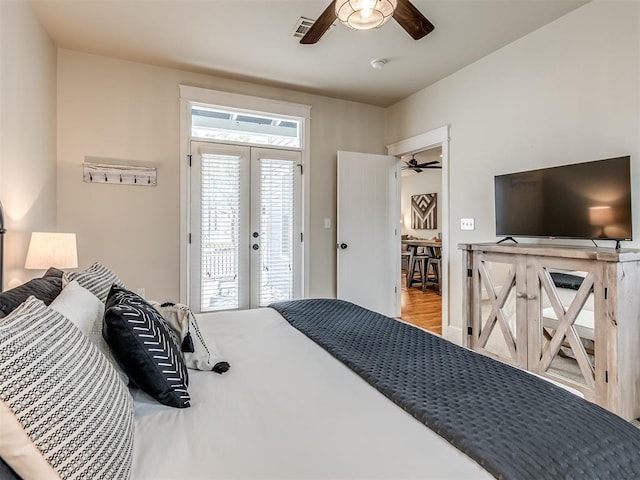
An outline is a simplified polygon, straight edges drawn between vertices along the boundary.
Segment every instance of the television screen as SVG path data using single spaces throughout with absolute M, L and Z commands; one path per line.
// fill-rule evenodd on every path
M 630 156 L 621 157 L 495 176 L 495 187 L 496 236 L 551 237 L 591 239 L 632 240 L 632 234 Z

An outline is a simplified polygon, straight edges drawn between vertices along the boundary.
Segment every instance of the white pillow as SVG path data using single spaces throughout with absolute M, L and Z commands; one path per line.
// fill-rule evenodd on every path
M 0 456 L 22 478 L 48 479 L 52 478 L 121 479 L 130 478 L 133 446 L 133 404 L 128 390 L 120 381 L 113 367 L 91 342 L 66 318 L 31 296 L 8 316 L 0 320 L 0 432 Z
M 188 306 L 181 304 L 166 303 L 162 304 L 153 301 L 149 302 L 162 316 L 174 331 L 180 340 L 181 344 L 181 350 L 187 367 L 193 369 L 211 371 L 221 374 L 229 370 L 230 366 L 228 361 L 221 355 L 212 339 L 208 339 L 209 345 L 206 344 L 200 330 L 196 319 Z
M 86 289 L 79 285 L 78 281 L 72 281 L 64 287 L 62 291 L 54 300 L 51 304 L 50 308 L 60 313 L 68 319 L 83 333 L 88 337 L 91 341 L 107 358 L 114 366 L 121 380 L 127 385 L 129 381 L 128 377 L 120 367 L 112 353 L 102 334 L 105 306 L 96 296 Z

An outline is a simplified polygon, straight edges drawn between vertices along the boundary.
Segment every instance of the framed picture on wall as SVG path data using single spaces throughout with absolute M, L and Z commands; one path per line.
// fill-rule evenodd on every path
M 437 193 L 430 193 L 411 196 L 411 228 L 415 230 L 424 229 L 432 230 L 437 228 Z

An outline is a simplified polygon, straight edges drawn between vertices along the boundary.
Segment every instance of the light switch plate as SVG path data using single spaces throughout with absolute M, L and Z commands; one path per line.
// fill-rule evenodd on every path
M 474 222 L 474 218 L 461 218 L 460 225 L 461 230 L 474 230 L 475 228 Z
M 331 227 L 331 219 L 329 218 L 325 218 L 324 221 L 324 228 L 326 229 L 330 229 Z

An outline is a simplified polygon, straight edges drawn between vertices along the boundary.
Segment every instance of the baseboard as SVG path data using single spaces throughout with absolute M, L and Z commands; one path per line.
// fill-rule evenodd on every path
M 458 345 L 464 345 L 463 338 L 463 332 L 462 328 L 454 326 L 448 326 L 446 330 L 445 338 L 450 341 Z

